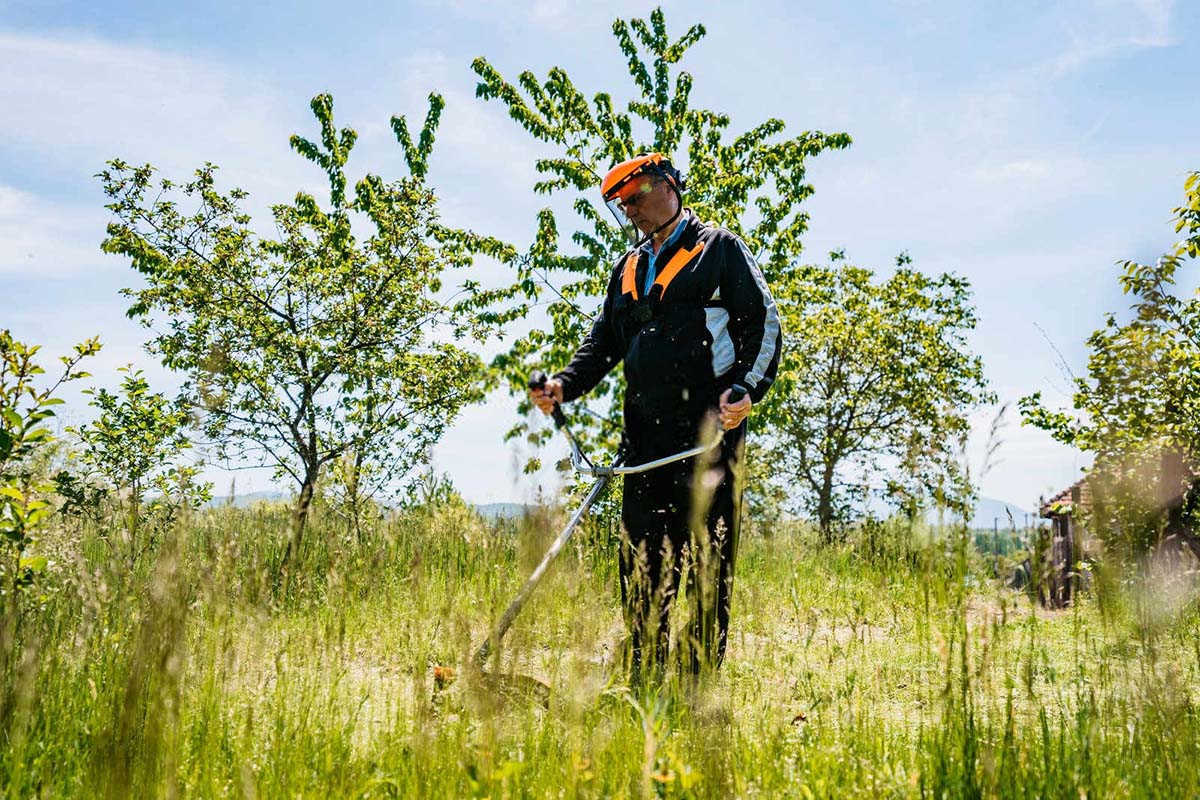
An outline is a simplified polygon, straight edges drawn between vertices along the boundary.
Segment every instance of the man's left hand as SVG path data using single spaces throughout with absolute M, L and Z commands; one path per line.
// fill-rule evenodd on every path
M 747 394 L 739 402 L 731 404 L 727 402 L 732 389 L 727 389 L 721 396 L 719 402 L 719 409 L 721 422 L 724 429 L 729 430 L 738 426 L 750 413 L 752 406 L 751 398 Z

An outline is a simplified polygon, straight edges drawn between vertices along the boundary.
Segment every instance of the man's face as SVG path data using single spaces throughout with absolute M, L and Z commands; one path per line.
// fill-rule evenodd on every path
M 622 210 L 630 221 L 644 234 L 651 233 L 670 221 L 675 215 L 678 209 L 678 201 L 675 193 L 664 179 L 645 177 L 631 181 L 628 190 L 622 193 Z

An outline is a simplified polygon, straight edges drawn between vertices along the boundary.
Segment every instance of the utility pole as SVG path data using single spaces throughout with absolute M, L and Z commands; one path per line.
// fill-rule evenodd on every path
M 998 517 L 993 517 L 993 573 L 994 577 L 999 577 L 999 562 L 1000 556 L 998 542 Z

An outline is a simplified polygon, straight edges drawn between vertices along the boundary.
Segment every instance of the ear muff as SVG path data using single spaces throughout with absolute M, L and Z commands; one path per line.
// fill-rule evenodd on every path
M 679 192 L 683 192 L 686 188 L 686 181 L 681 172 L 670 163 L 667 159 L 664 158 L 653 166 L 664 178 L 674 183 L 675 186 Z

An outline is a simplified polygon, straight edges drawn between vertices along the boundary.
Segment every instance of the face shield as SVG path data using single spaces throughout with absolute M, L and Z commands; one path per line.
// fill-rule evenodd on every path
M 677 220 L 682 210 L 682 199 L 680 193 L 682 177 L 659 153 L 637 157 L 614 166 L 605 177 L 602 183 L 602 195 L 608 209 L 632 246 L 637 247 Z M 651 210 L 642 211 L 640 204 L 661 185 L 666 185 L 675 196 L 674 213 L 650 231 L 644 232 L 632 219 Z
M 636 206 L 644 197 L 654 191 L 656 180 L 644 172 L 627 180 L 609 196 L 604 199 L 606 205 L 631 245 L 637 245 L 644 236 L 642 232 L 631 219 L 631 214 L 635 213 Z

